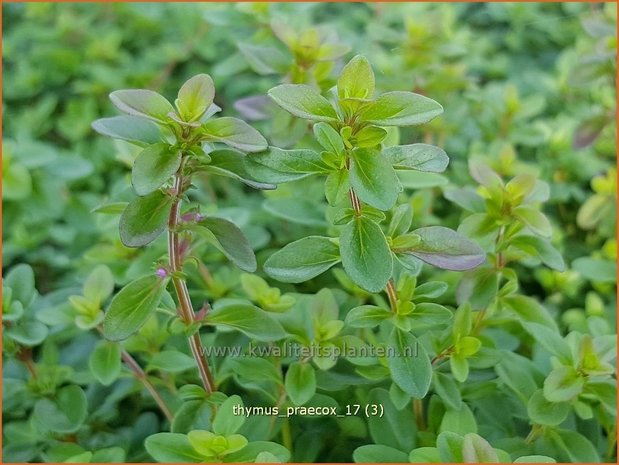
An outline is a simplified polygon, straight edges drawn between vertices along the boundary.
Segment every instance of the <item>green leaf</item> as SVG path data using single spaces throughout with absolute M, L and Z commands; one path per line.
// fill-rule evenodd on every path
M 548 219 L 540 212 L 533 207 L 524 205 L 517 207 L 512 210 L 513 215 L 520 220 L 535 233 L 547 237 L 552 235 L 552 227 Z
M 399 236 L 408 232 L 412 223 L 413 217 L 413 212 L 410 204 L 406 203 L 397 206 L 392 212 L 387 233 L 388 236 L 395 237 Z
M 461 435 L 448 431 L 443 431 L 438 436 L 436 442 L 438 451 L 440 458 L 443 463 L 463 463 L 462 449 L 463 445 L 463 438 Z
M 5 329 L 4 334 L 21 345 L 28 346 L 35 346 L 40 344 L 44 341 L 48 334 L 48 328 L 43 323 L 36 321 L 20 321 L 18 324 Z
M 455 382 L 448 376 L 439 372 L 434 372 L 433 379 L 433 385 L 436 392 L 445 403 L 447 405 L 454 409 L 459 410 L 462 405 L 462 400 L 460 392 Z
M 88 276 L 84 284 L 83 289 L 84 296 L 88 299 L 95 302 L 101 303 L 113 293 L 114 287 L 114 278 L 110 269 L 105 265 L 97 265 Z
M 413 170 L 398 170 L 396 173 L 404 189 L 414 190 L 425 189 L 442 186 L 449 184 L 448 178 L 440 174 L 436 173 L 424 172 Z
M 543 392 L 546 399 L 552 402 L 559 402 L 570 401 L 580 394 L 584 386 L 584 379 L 572 366 L 559 366 L 550 373 L 544 382 Z
M 189 432 L 187 436 L 193 448 L 205 457 L 204 462 L 212 462 L 221 456 L 243 449 L 248 443 L 247 439 L 243 436 L 239 434 L 223 435 L 219 435 L 209 431 L 203 430 L 194 430 Z
M 150 360 L 147 367 L 148 371 L 156 369 L 171 373 L 178 373 L 195 368 L 195 362 L 192 357 L 176 350 L 163 350 L 165 351 L 158 352 L 151 356 Z
M 452 374 L 456 380 L 462 383 L 468 378 L 469 372 L 469 364 L 464 355 L 457 354 L 453 354 L 449 359 L 450 367 Z
M 203 456 L 194 450 L 186 435 L 177 433 L 157 433 L 146 438 L 144 446 L 149 454 L 157 461 L 161 463 L 198 463 L 203 462 Z
M 251 157 L 232 149 L 221 149 L 209 153 L 211 160 L 208 165 L 203 166 L 204 171 L 209 171 L 215 174 L 232 178 L 238 180 L 251 187 L 257 189 L 271 190 L 277 187 L 269 182 L 273 182 L 271 178 L 273 174 L 282 176 L 278 172 L 271 169 L 266 168 L 251 161 Z M 268 176 L 265 183 L 256 179 L 263 179 L 265 169 Z M 275 182 L 281 182 L 278 177 Z M 256 172 L 258 168 L 261 172 Z
M 444 324 L 452 318 L 452 312 L 443 306 L 429 302 L 417 303 L 412 313 L 408 314 L 407 317 L 411 319 L 419 319 L 421 322 L 429 324 Z
M 441 463 L 440 456 L 436 447 L 420 447 L 422 448 L 417 448 L 411 451 L 409 455 L 409 463 Z
M 340 239 L 340 251 L 344 268 L 349 277 L 359 286 L 370 292 L 378 292 L 384 289 L 392 273 L 393 261 L 386 239 L 379 225 L 366 217 L 358 217 L 342 228 Z
M 290 65 L 290 58 L 282 53 L 280 50 L 274 47 L 268 47 L 260 46 L 249 43 L 238 43 L 237 45 L 241 53 L 255 72 L 261 75 L 280 74 L 285 74 Z
M 205 136 L 210 140 L 223 143 L 240 150 L 247 152 L 258 152 L 266 149 L 268 144 L 262 135 L 250 125 L 239 119 L 231 117 L 222 117 L 207 121 L 202 125 L 202 129 Z
M 120 215 L 124 211 L 128 204 L 128 202 L 111 202 L 100 205 L 96 207 L 91 210 L 92 213 L 96 213 L 116 215 Z
M 109 97 L 113 104 L 120 110 L 130 115 L 146 117 L 155 121 L 164 123 L 169 119 L 168 114 L 175 111 L 171 104 L 162 96 L 154 91 L 142 89 L 130 89 L 128 90 L 120 90 L 112 92 Z
M 285 386 L 287 394 L 294 405 L 302 405 L 309 401 L 314 395 L 316 391 L 316 381 L 314 368 L 308 363 L 296 361 L 289 365 L 285 378 Z
M 53 398 L 42 398 L 35 403 L 33 411 L 33 418 L 44 430 L 57 433 L 72 433 L 78 430 L 86 418 L 87 414 L 87 399 L 83 390 L 78 385 L 69 385 L 58 390 Z
M 391 209 L 395 203 L 399 193 L 402 189 L 394 169 L 378 150 L 364 149 L 356 149 L 353 152 L 349 174 L 350 178 L 350 183 L 355 192 L 361 200 L 372 206 L 384 211 Z
M 167 279 L 162 279 L 154 275 L 148 275 L 132 282 L 125 286 L 113 299 L 103 321 L 103 333 L 106 338 L 112 341 L 124 340 L 139 330 L 159 304 L 167 284 Z
M 228 436 L 236 433 L 243 425 L 245 421 L 245 417 L 242 415 L 235 415 L 233 411 L 234 406 L 239 406 L 243 407 L 244 404 L 242 399 L 237 395 L 233 395 L 224 401 L 219 408 L 212 426 L 213 428 L 213 432 L 219 435 Z
M 279 368 L 276 368 L 272 362 L 263 358 L 238 358 L 229 360 L 230 365 L 236 376 L 238 376 L 245 380 L 252 381 L 267 381 L 281 384 L 281 374 Z
M 471 410 L 466 403 L 463 403 L 460 409 L 456 410 L 457 409 L 448 408 L 445 413 L 439 427 L 439 432 L 454 432 L 458 434 L 463 435 L 470 433 L 477 433 L 477 425 L 475 417 Z
M 280 106 L 287 111 L 296 116 L 302 118 L 317 121 L 334 122 L 338 120 L 337 115 L 331 104 L 312 87 L 308 85 L 294 84 L 284 84 L 274 87 L 268 91 L 268 95 Z
M 408 409 L 402 410 L 397 410 L 392 402 L 388 391 L 381 388 L 376 388 L 371 390 L 368 399 L 368 404 L 373 404 L 382 406 L 383 412 L 383 416 L 369 416 L 368 423 L 371 437 L 376 444 L 390 447 L 402 451 L 408 451 L 415 447 L 417 431 L 413 417 Z
M 274 147 L 270 147 L 266 151 L 250 155 L 248 155 L 248 159 L 252 162 L 248 167 L 249 172 L 252 173 L 253 164 L 258 164 L 276 171 L 292 175 L 284 179 L 287 181 L 297 180 L 314 174 L 330 172 L 331 168 L 323 162 L 321 155 L 314 151 L 305 149 L 297 150 L 285 150 Z M 260 171 L 256 170 L 258 178 L 260 175 Z
M 100 341 L 91 354 L 89 358 L 89 366 L 90 370 L 98 381 L 105 386 L 112 384 L 118 377 L 121 371 L 121 350 L 118 344 L 105 341 Z
M 582 275 L 585 278 L 595 282 L 606 283 L 613 283 L 617 282 L 617 265 L 614 261 L 589 257 L 582 257 L 575 259 L 572 263 L 572 268 Z
M 556 456 L 560 463 L 601 463 L 599 454 L 596 448 L 588 438 L 576 431 L 559 429 L 547 431 L 546 435 L 555 446 L 558 453 Z
M 338 94 L 339 98 L 352 98 L 369 99 L 373 96 L 375 85 L 375 80 L 374 73 L 370 64 L 364 56 L 356 55 L 343 68 L 337 81 Z
M 340 255 L 338 246 L 334 244 L 330 238 L 318 236 L 309 236 L 296 241 L 289 244 L 269 257 L 264 265 L 264 270 L 269 276 L 282 282 L 300 283 L 315 277 L 329 269 L 340 261 Z
M 13 200 L 15 201 L 27 198 L 32 194 L 32 177 L 27 168 L 20 164 L 12 162 L 6 166 L 3 162 L 2 173 L 2 198 L 6 200 Z
M 567 417 L 571 409 L 571 404 L 568 402 L 549 402 L 544 396 L 542 389 L 538 389 L 531 397 L 528 402 L 527 407 L 528 415 L 532 422 L 543 425 L 552 426 L 557 426 L 563 422 Z
M 11 268 L 4 278 L 2 284 L 12 290 L 12 296 L 11 300 L 21 302 L 24 308 L 27 308 L 33 301 L 36 295 L 35 280 L 34 273 L 30 265 L 23 263 Z
M 252 248 L 244 234 L 235 224 L 226 219 L 213 216 L 208 216 L 194 224 L 186 226 L 191 230 L 200 234 L 219 249 L 227 258 L 244 271 L 253 272 L 256 270 L 256 259 Z
M 144 197 L 139 197 L 131 201 L 121 215 L 119 225 L 120 238 L 123 244 L 128 247 L 140 247 L 148 244 L 156 239 L 166 229 L 169 213 L 173 199 L 162 192 L 158 190 Z
M 174 414 L 174 418 L 169 430 L 174 433 L 186 433 L 191 430 L 205 425 L 209 427 L 211 426 L 211 418 L 213 415 L 213 406 L 204 400 L 204 392 L 197 400 L 195 399 L 184 401 L 178 410 Z
M 372 328 L 378 326 L 383 321 L 394 316 L 391 312 L 383 308 L 372 305 L 364 305 L 362 306 L 356 307 L 350 310 L 346 316 L 346 324 L 354 328 Z
M 126 455 L 125 450 L 120 447 L 109 447 L 101 449 L 94 452 L 90 463 L 125 463 L 126 459 Z
M 181 152 L 176 150 L 172 150 L 172 147 L 166 143 L 159 143 L 146 147 L 136 158 L 132 170 L 132 184 L 136 193 L 140 196 L 148 195 L 158 189 L 176 173 L 181 163 Z
M 344 144 L 340 135 L 333 127 L 328 124 L 323 122 L 318 122 L 313 127 L 314 136 L 321 146 L 328 152 L 338 155 L 342 154 L 344 151 Z
M 214 325 L 220 325 L 241 331 L 250 337 L 260 341 L 272 341 L 280 339 L 285 336 L 285 332 L 277 320 L 273 319 L 268 313 L 252 305 L 233 302 L 224 305 L 216 306 L 214 310 L 208 313 L 205 319 L 203 320 L 205 324 Z
M 568 364 L 572 363 L 573 359 L 572 353 L 568 343 L 561 336 L 557 330 L 541 324 L 533 322 L 522 321 L 521 323 L 523 327 L 535 340 L 535 342 L 545 348 L 549 353 L 558 357 L 561 362 Z
M 414 299 L 435 299 L 443 295 L 448 288 L 449 287 L 447 283 L 440 281 L 428 281 L 416 287 L 414 291 Z
M 241 450 L 237 452 L 230 454 L 225 457 L 226 461 L 230 463 L 252 462 L 256 461 L 259 454 L 267 452 L 276 457 L 280 463 L 287 463 L 290 459 L 290 452 L 283 446 L 274 442 L 262 441 L 253 441 Z
M 429 357 L 425 350 L 416 337 L 410 333 L 394 328 L 389 338 L 388 345 L 394 349 L 395 354 L 387 359 L 393 381 L 408 394 L 415 398 L 420 399 L 424 397 L 428 391 L 432 380 L 432 368 Z
M 505 351 L 501 351 L 502 359 L 500 363 L 496 364 L 494 368 L 501 382 L 515 392 L 520 400 L 526 405 L 529 399 L 537 389 L 543 379 L 542 375 L 531 360 L 511 352 Z
M 353 460 L 357 463 L 409 463 L 407 454 L 395 448 L 383 445 L 373 444 L 368 444 L 356 448 L 353 453 Z
M 386 130 L 382 128 L 375 126 L 366 126 L 357 132 L 353 137 L 353 145 L 360 148 L 368 148 L 375 147 L 379 144 L 384 141 L 388 134 Z
M 495 451 L 489 443 L 482 437 L 474 433 L 469 433 L 464 436 L 462 448 L 462 454 L 465 463 L 499 463 L 500 461 Z
M 526 456 L 522 456 L 516 459 L 515 459 L 513 463 L 556 463 L 556 460 L 550 457 L 545 456 L 541 455 L 530 455 Z
M 420 259 L 434 266 L 444 269 L 457 271 L 461 271 L 473 268 L 484 262 L 486 257 L 484 251 L 474 242 L 452 230 L 441 226 L 431 226 L 414 230 L 412 233 L 418 235 L 421 239 L 418 245 L 402 251 L 398 250 L 396 252 L 411 254 Z
M 324 188 L 325 192 L 325 197 L 330 205 L 336 205 L 344 199 L 350 190 L 349 173 L 345 168 L 337 171 L 332 171 L 327 177 Z
M 364 107 L 361 111 L 361 117 L 366 121 L 381 126 L 406 126 L 422 124 L 428 122 L 437 116 L 443 113 L 443 109 L 441 105 L 431 99 L 415 93 L 402 91 L 385 92 L 373 102 Z
M 464 336 L 457 341 L 454 346 L 454 353 L 466 358 L 470 357 L 479 351 L 481 346 L 481 342 L 478 338 L 471 336 Z
M 552 316 L 545 307 L 541 305 L 535 300 L 526 296 L 515 294 L 502 297 L 501 301 L 507 309 L 510 309 L 524 321 L 538 323 L 551 329 L 555 332 L 558 332 L 558 327 Z
M 301 198 L 269 198 L 263 204 L 263 208 L 276 217 L 298 224 L 310 226 L 327 227 L 323 205 Z
M 593 229 L 602 221 L 605 216 L 609 214 L 611 209 L 614 207 L 611 201 L 607 195 L 594 194 L 587 199 L 580 207 L 577 214 L 576 221 L 577 225 L 581 228 L 587 230 Z
M 164 139 L 163 135 L 157 125 L 149 120 L 140 117 L 132 116 L 122 115 L 113 117 L 99 119 L 93 122 L 91 126 L 99 134 L 117 139 L 124 140 L 142 146 L 159 143 Z
M 518 205 L 533 192 L 536 186 L 536 180 L 535 176 L 528 174 L 518 174 L 505 185 L 505 190 L 511 198 L 511 203 Z
M 387 148 L 383 151 L 383 155 L 395 169 L 409 169 L 426 172 L 432 172 L 439 173 L 444 172 L 448 165 L 449 159 L 444 150 L 438 147 L 421 143 L 408 145 L 396 146 Z
M 546 265 L 558 271 L 563 272 L 565 269 L 565 264 L 562 256 L 552 245 L 547 239 L 535 236 L 526 236 L 522 235 L 516 237 L 510 241 L 510 246 L 518 248 L 538 258 Z
M 211 77 L 206 74 L 198 74 L 185 82 L 181 87 L 178 93 L 178 98 L 176 102 L 177 107 L 181 115 L 185 121 L 194 121 L 200 118 L 213 102 L 215 91 L 214 84 Z

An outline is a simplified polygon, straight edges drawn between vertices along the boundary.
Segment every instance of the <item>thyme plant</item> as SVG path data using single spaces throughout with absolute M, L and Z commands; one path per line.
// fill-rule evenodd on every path
M 268 145 L 260 133 L 243 121 L 232 117 L 212 117 L 221 110 L 213 101 L 215 93 L 214 85 L 210 76 L 200 73 L 183 84 L 173 105 L 157 92 L 141 89 L 119 90 L 111 93 L 110 98 L 116 107 L 127 115 L 101 119 L 93 123 L 93 128 L 102 134 L 135 143 L 144 147 L 135 160 L 131 174 L 131 182 L 137 197 L 126 206 L 120 218 L 119 229 L 121 242 L 128 247 L 143 247 L 154 241 L 163 233 L 167 233 L 167 261 L 156 263 L 153 273 L 127 284 L 113 299 L 102 321 L 102 334 L 111 341 L 124 340 L 139 330 L 158 306 L 167 287 L 171 282 L 177 299 L 177 317 L 184 330 L 204 388 L 209 393 L 216 389 L 215 380 L 206 358 L 198 330 L 200 326 L 216 319 L 218 313 L 209 314 L 210 304 L 205 302 L 201 313 L 196 313 L 192 305 L 183 269 L 184 264 L 192 258 L 192 239 L 203 238 L 219 249 L 235 264 L 245 271 L 256 271 L 256 262 L 254 253 L 242 231 L 231 221 L 217 216 L 200 214 L 198 206 L 183 210 L 183 201 L 187 201 L 193 176 L 203 172 L 237 178 L 255 187 L 275 188 L 271 185 L 256 183 L 242 177 L 235 171 L 234 162 L 245 156 L 244 152 L 261 151 Z M 225 144 L 233 149 L 214 148 L 219 144 Z M 220 323 L 226 324 L 227 317 L 219 315 Z M 250 313 L 259 309 L 251 307 Z
M 346 273 L 355 284 L 369 293 L 386 292 L 390 311 L 375 305 L 364 305 L 351 310 L 346 320 L 349 325 L 359 328 L 372 328 L 387 320 L 393 323 L 389 343 L 404 353 L 407 346 L 417 346 L 417 339 L 411 332 L 420 317 L 440 317 L 443 307 L 414 303 L 415 281 L 406 282 L 406 273 L 418 275 L 422 261 L 440 268 L 462 271 L 476 267 L 485 260 L 485 253 L 477 244 L 453 230 L 440 226 L 428 226 L 411 230 L 412 211 L 407 204 L 396 205 L 402 188 L 396 172 L 403 170 L 443 173 L 449 161 L 445 152 L 438 147 L 422 143 L 406 145 L 387 145 L 388 127 L 417 125 L 429 122 L 443 112 L 441 105 L 429 98 L 412 92 L 396 91 L 374 96 L 374 72 L 365 57 L 357 55 L 343 68 L 330 101 L 308 85 L 284 84 L 271 89 L 268 94 L 278 105 L 298 117 L 314 121 L 313 133 L 322 150 L 284 150 L 272 147 L 267 151 L 248 156 L 250 172 L 263 181 L 291 181 L 310 176 L 325 176 L 325 196 L 331 208 L 330 216 L 335 237 L 309 236 L 289 244 L 269 257 L 264 266 L 266 273 L 283 282 L 299 283 L 313 278 L 341 262 Z M 397 387 L 416 399 L 422 399 L 429 389 L 432 373 L 429 357 L 421 345 L 420 357 L 393 357 L 388 359 L 392 378 Z M 396 286 L 395 275 L 403 279 L 401 289 Z M 270 177 L 265 169 L 276 170 L 279 175 Z

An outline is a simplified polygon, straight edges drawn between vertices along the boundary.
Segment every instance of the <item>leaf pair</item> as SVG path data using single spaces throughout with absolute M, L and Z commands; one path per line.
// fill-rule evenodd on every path
M 426 123 L 443 112 L 442 106 L 433 100 L 415 93 L 402 91 L 388 92 L 372 100 L 374 92 L 374 73 L 369 63 L 365 57 L 357 55 L 345 66 L 338 80 L 338 104 L 343 114 L 338 113 L 328 100 L 319 94 L 314 88 L 307 85 L 283 84 L 269 90 L 268 95 L 283 109 L 300 118 L 331 123 L 342 122 L 352 114 L 357 115 L 360 120 L 377 126 L 406 126 Z
M 437 226 L 417 229 L 412 234 L 418 239 L 413 243 L 391 251 L 381 227 L 373 220 L 359 215 L 343 227 L 340 238 L 339 248 L 331 238 L 317 236 L 312 236 L 293 242 L 271 256 L 265 263 L 264 269 L 270 276 L 283 282 L 303 282 L 320 274 L 342 261 L 345 271 L 356 284 L 372 293 L 382 291 L 393 272 L 393 253 L 398 257 L 413 256 L 437 267 L 453 270 L 464 270 L 480 265 L 485 259 L 485 253 L 478 245 L 455 232 L 447 228 Z

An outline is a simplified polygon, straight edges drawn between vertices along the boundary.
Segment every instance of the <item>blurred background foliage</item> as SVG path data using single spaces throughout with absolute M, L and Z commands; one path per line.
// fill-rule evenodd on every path
M 553 244 L 561 251 L 567 266 L 564 273 L 540 267 L 516 265 L 523 293 L 538 298 L 566 329 L 585 328 L 590 315 L 601 315 L 613 332 L 616 325 L 616 9 L 614 4 L 556 3 L 387 4 L 337 3 L 84 4 L 12 3 L 3 5 L 3 138 L 2 142 L 3 274 L 23 263 L 33 268 L 40 300 L 28 309 L 32 319 L 44 324 L 71 312 L 67 296 L 81 294 L 84 280 L 96 265 L 106 264 L 118 285 L 149 272 L 152 262 L 165 253 L 163 243 L 142 250 L 126 249 L 117 238 L 118 203 L 130 199 L 129 169 L 137 153 L 134 147 L 99 137 L 89 128 L 92 120 L 114 113 L 107 94 L 121 88 L 151 88 L 171 97 L 183 81 L 196 73 L 209 73 L 217 88 L 215 101 L 226 114 L 248 119 L 276 146 L 312 145 L 308 124 L 277 110 L 265 97 L 266 90 L 283 81 L 306 82 L 328 91 L 342 65 L 354 54 L 366 55 L 376 70 L 378 91 L 405 90 L 426 94 L 444 105 L 445 115 L 426 126 L 389 134 L 402 143 L 425 142 L 442 146 L 452 159 L 446 174 L 410 175 L 404 182 L 417 226 L 438 223 L 454 228 L 466 215 L 442 194 L 456 187 L 475 185 L 467 170 L 468 159 L 481 160 L 506 179 L 525 172 L 536 175 L 550 184 L 550 199 L 544 206 L 554 228 Z M 264 193 L 218 178 L 206 179 L 195 196 L 207 211 L 217 211 L 244 227 L 261 263 L 274 250 L 306 234 L 324 230 L 322 185 L 312 180 Z M 59 360 L 74 373 L 55 374 L 56 379 L 86 380 L 88 354 L 74 349 L 94 344 L 95 337 L 77 340 L 67 326 L 47 324 L 44 329 L 56 336 L 37 349 L 43 359 Z M 223 263 L 206 275 L 195 272 L 190 278 L 196 297 L 219 298 L 241 288 L 240 272 Z M 137 426 L 122 440 L 133 445 L 159 428 L 152 414 L 127 414 Z M 270 284 L 286 291 L 315 292 L 334 280 L 332 273 L 298 286 Z M 5 376 L 20 379 L 22 367 L 10 360 L 5 366 Z M 21 460 L 58 458 L 33 449 L 33 455 L 17 455 Z M 93 446 L 113 442 L 108 430 L 91 440 Z M 428 270 L 451 284 L 458 275 Z M 149 459 L 139 447 L 129 458 L 134 461 Z M 215 250 L 208 261 L 224 262 Z M 297 189 L 306 193 L 302 199 L 293 196 Z M 5 383 L 5 392 L 19 386 Z M 127 395 L 116 388 L 118 400 Z M 19 407 L 8 415 L 19 417 Z

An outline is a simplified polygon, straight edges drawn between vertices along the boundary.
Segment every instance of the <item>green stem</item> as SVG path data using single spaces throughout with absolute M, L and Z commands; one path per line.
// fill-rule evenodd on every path
M 607 447 L 606 456 L 607 462 L 612 462 L 614 457 L 616 453 L 617 433 L 617 429 L 616 425 L 613 425 L 608 432 L 608 443 Z
M 505 233 L 505 227 L 503 224 L 500 228 L 495 241 L 495 249 L 497 250 L 501 248 Z M 504 257 L 502 251 L 497 251 L 497 264 L 496 266 L 499 271 L 505 266 Z
M 195 321 L 194 312 L 185 280 L 181 279 L 178 274 L 182 269 L 182 258 L 180 252 L 180 243 L 177 228 L 179 224 L 180 216 L 181 197 L 183 192 L 183 188 L 182 165 L 175 177 L 174 189 L 175 191 L 175 199 L 172 205 L 168 221 L 168 242 L 169 264 L 170 270 L 173 276 L 172 280 L 179 303 L 178 314 L 182 321 L 189 325 Z M 204 351 L 200 337 L 199 332 L 195 331 L 192 335 L 188 337 L 188 341 L 192 355 L 196 362 L 199 373 L 204 388 L 208 393 L 213 392 L 216 388 Z
M 424 431 L 426 428 L 423 404 L 421 399 L 413 399 L 413 407 L 418 431 Z
M 290 427 L 290 424 L 287 418 L 285 418 L 284 417 L 281 431 L 282 435 L 282 441 L 284 446 L 291 452 L 293 447 L 292 438 Z
M 398 310 L 397 301 L 397 294 L 394 283 L 393 278 L 390 278 L 388 282 L 387 281 L 386 289 L 385 289 L 388 296 L 391 309 L 393 313 L 397 314 Z
M 21 347 L 17 354 L 17 359 L 21 361 L 24 365 L 30 374 L 32 379 L 36 380 L 38 376 L 37 369 L 32 357 L 32 350 L 29 348 Z
M 125 365 L 133 374 L 136 379 L 141 382 L 153 398 L 166 418 L 171 423 L 173 420 L 173 415 L 165 402 L 149 379 L 144 371 L 136 360 L 131 355 L 131 354 L 121 347 L 121 358 Z M 103 331 L 101 326 L 97 326 L 96 329 L 102 336 Z
M 162 412 L 170 423 L 173 421 L 173 415 L 165 402 L 148 378 L 146 374 L 135 359 L 125 350 L 121 348 L 121 357 L 126 366 L 132 371 L 136 379 L 140 381 L 148 391 L 155 401 Z

